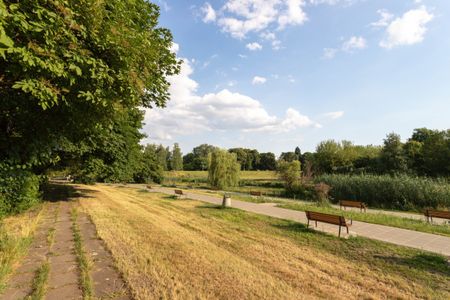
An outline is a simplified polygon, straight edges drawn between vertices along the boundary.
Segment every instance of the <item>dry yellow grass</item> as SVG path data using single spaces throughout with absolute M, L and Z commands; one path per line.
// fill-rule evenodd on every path
M 22 257 L 25 255 L 32 240 L 32 237 L 45 212 L 45 205 L 41 205 L 30 211 L 17 215 L 8 217 L 2 220 L 0 224 L 0 292 L 4 288 L 9 275 L 10 275 Z
M 169 200 L 167 196 L 148 193 L 140 193 L 133 189 L 104 186 L 82 187 L 92 191 L 88 197 L 80 199 L 81 206 L 92 218 L 97 227 L 98 233 L 110 249 L 134 296 L 138 299 L 208 299 L 212 298 L 227 299 L 267 299 L 332 298 L 336 299 L 355 298 L 368 298 L 372 299 L 393 298 L 407 299 L 449 296 L 449 290 L 433 291 L 425 279 L 411 281 L 398 273 L 381 269 L 366 262 L 354 260 L 322 250 L 315 245 L 301 244 L 295 239 L 283 233 L 287 230 L 278 228 L 269 222 L 269 218 L 233 210 L 220 210 L 196 201 L 186 200 Z M 317 238 L 318 234 L 306 233 Z M 319 234 L 319 238 L 330 239 Z M 338 244 L 346 242 L 337 240 Z

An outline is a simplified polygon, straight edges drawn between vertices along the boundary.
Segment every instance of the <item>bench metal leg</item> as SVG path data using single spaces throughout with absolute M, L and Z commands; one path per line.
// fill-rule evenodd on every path
M 349 230 L 348 226 L 346 226 L 347 232 L 347 234 L 349 234 Z
M 317 227 L 317 221 L 315 221 L 315 227 Z
M 309 224 L 310 220 L 308 218 L 307 223 L 307 228 L 309 228 Z
M 339 232 L 338 237 L 340 237 L 341 233 L 341 226 L 339 224 Z

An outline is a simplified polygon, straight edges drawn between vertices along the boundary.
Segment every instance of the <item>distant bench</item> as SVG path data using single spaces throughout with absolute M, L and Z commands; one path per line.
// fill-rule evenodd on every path
M 262 192 L 258 191 L 250 191 L 250 195 L 253 196 L 262 196 Z
M 366 211 L 367 206 L 362 202 L 358 201 L 344 200 L 340 200 L 339 202 L 340 208 L 341 210 L 343 206 L 345 210 L 346 207 L 354 207 L 359 208 L 362 213 L 362 211 L 363 209 L 365 213 Z
M 315 225 L 317 228 L 317 222 L 322 222 L 330 224 L 338 225 L 339 227 L 339 236 L 338 234 L 339 238 L 341 234 L 341 227 L 346 227 L 347 231 L 347 235 L 349 232 L 349 228 L 352 224 L 352 220 L 351 219 L 349 224 L 346 220 L 345 217 L 336 215 L 322 213 L 309 211 L 305 211 L 307 219 L 308 219 L 307 227 L 309 228 L 309 221 L 315 221 Z
M 185 195 L 182 190 L 178 189 L 175 189 L 174 191 L 176 196 L 177 195 L 179 197 L 183 196 L 184 195 Z
M 433 221 L 433 217 L 438 218 L 449 219 L 450 221 L 450 211 L 442 211 L 427 209 L 424 214 L 427 218 L 427 220 L 428 222 Z

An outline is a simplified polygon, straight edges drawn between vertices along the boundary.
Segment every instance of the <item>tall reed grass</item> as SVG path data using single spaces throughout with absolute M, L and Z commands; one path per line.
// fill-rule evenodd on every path
M 356 200 L 362 201 L 373 207 L 406 210 L 422 210 L 426 208 L 450 209 L 450 182 L 445 179 L 435 179 L 402 175 L 393 176 L 387 175 L 323 175 L 315 177 L 315 182 L 324 182 L 332 187 L 330 194 L 332 201 L 336 202 L 341 199 Z

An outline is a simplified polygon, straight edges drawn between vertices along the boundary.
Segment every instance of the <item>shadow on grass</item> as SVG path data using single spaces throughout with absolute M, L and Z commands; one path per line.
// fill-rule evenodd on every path
M 404 265 L 414 269 L 419 269 L 427 272 L 434 273 L 439 273 L 446 276 L 450 276 L 450 262 L 445 257 L 437 255 L 425 253 L 421 253 L 411 257 L 402 257 L 390 256 L 374 255 L 374 259 L 375 258 L 383 260 L 388 263 L 393 264 L 400 265 Z
M 81 197 L 86 198 L 93 198 L 88 194 L 93 194 L 95 192 L 90 190 L 78 188 L 72 185 L 57 183 L 50 182 L 43 187 L 43 200 L 46 201 L 52 202 L 65 201 L 69 201 L 73 199 Z
M 166 195 L 162 197 L 163 199 L 168 200 L 178 200 L 179 198 L 178 196 L 174 195 Z
M 238 210 L 231 207 L 223 207 L 222 205 L 212 204 L 203 204 L 205 205 L 200 205 L 196 206 L 196 208 L 201 209 L 206 209 L 223 210 Z
M 312 228 L 307 228 L 307 226 L 303 224 L 299 223 L 291 222 L 293 223 L 285 224 L 272 224 L 272 226 L 278 229 L 284 230 L 289 232 L 298 233 L 312 233 L 323 234 L 323 233 L 310 229 Z

